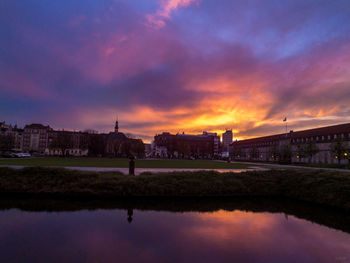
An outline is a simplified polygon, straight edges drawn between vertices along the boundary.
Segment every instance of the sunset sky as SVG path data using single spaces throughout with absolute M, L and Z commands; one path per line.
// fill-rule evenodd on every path
M 113 130 L 115 118 L 118 114 L 121 132 L 131 133 L 148 141 L 157 133 L 165 131 L 173 132 L 200 133 L 204 130 L 221 133 L 227 128 L 233 128 L 235 138 L 239 139 L 284 132 L 283 118 L 287 115 L 289 128 L 296 130 L 340 123 L 350 122 L 350 0 L 332 0 L 327 1 L 295 0 L 138 0 L 65 0 L 53 1 L 43 0 L 0 0 L 0 120 L 22 126 L 33 122 L 47 124 L 54 128 L 82 130 L 91 129 L 106 132 Z

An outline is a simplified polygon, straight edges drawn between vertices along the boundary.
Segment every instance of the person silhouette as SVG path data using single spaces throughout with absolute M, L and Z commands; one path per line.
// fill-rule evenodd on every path
M 135 164 L 134 157 L 132 154 L 129 159 L 129 175 L 135 175 Z

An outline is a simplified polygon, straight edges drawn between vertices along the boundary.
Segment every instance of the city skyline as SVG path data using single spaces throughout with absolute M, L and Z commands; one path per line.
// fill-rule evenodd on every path
M 117 114 L 123 131 L 149 141 L 157 134 L 166 131 L 173 133 L 183 132 L 197 134 L 203 131 L 222 133 L 228 128 L 233 130 L 235 138 L 242 139 L 285 132 L 285 126 L 282 120 L 287 116 L 289 129 L 296 130 L 350 122 L 350 16 L 350 2 L 346 1 L 248 1 L 231 1 L 223 0 L 218 2 L 193 0 L 132 1 L 73 2 L 65 0 L 48 4 L 43 1 L 28 0 L 19 4 L 14 1 L 3 1 L 0 10 L 0 120 L 21 126 L 32 123 L 50 124 L 54 128 L 73 130 L 93 129 L 102 132 L 113 130 L 113 122 Z

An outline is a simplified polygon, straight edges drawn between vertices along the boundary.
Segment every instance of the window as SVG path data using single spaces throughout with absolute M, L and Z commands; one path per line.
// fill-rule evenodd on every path
M 328 134 L 328 140 L 332 139 L 331 138 L 330 134 L 329 136 Z
M 337 137 L 336 133 L 334 136 L 334 139 L 338 138 Z
M 324 135 L 323 137 L 322 135 L 322 142 L 325 138 Z
M 341 137 L 343 139 L 345 137 L 343 133 L 342 132 Z
M 316 141 L 320 140 L 319 139 L 318 135 L 316 138 Z

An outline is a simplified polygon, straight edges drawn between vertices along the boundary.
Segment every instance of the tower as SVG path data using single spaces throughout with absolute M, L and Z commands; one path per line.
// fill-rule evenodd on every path
M 223 142 L 224 150 L 227 151 L 229 150 L 229 146 L 232 142 L 233 138 L 233 135 L 232 130 L 226 130 L 225 134 L 224 132 L 222 136 L 223 138 Z
M 119 129 L 118 118 L 115 123 L 115 125 L 114 132 L 117 133 L 119 132 Z

